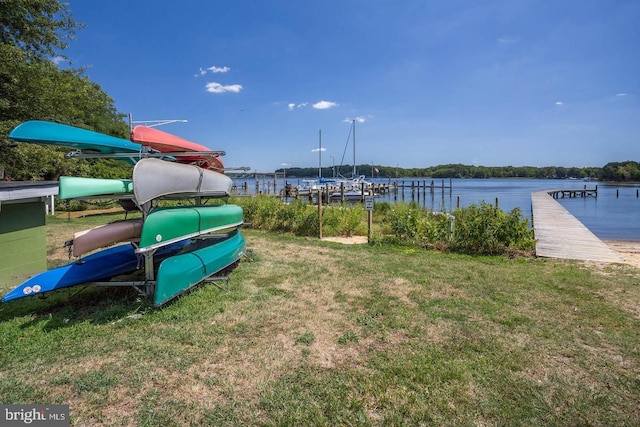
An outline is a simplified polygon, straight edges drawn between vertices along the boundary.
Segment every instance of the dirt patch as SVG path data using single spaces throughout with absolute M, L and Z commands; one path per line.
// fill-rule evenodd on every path
M 640 269 L 640 242 L 632 241 L 626 241 L 612 240 L 610 241 L 605 241 L 606 244 L 621 255 L 625 262 L 626 263 Z
M 368 243 L 368 236 L 352 236 L 350 237 L 325 237 L 321 240 L 345 244 L 364 244 Z

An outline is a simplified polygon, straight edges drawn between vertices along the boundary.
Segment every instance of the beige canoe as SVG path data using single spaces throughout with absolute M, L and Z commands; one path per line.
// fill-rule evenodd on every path
M 118 221 L 75 233 L 73 241 L 73 255 L 77 257 L 92 250 L 108 246 L 119 242 L 130 241 L 139 238 L 141 233 L 143 223 L 142 219 L 135 219 L 131 220 Z

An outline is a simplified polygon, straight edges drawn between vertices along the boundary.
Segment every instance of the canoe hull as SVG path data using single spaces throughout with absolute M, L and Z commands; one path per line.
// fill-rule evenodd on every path
M 188 252 L 168 258 L 161 263 L 158 270 L 154 298 L 154 305 L 159 306 L 181 294 L 216 273 L 229 266 L 240 259 L 246 251 L 245 239 L 237 229 L 226 238 L 205 240 L 202 246 Z
M 2 303 L 25 297 L 37 295 L 56 290 L 96 281 L 108 280 L 113 277 L 134 272 L 139 266 L 138 258 L 132 245 L 127 244 L 114 247 L 90 255 L 83 259 L 58 268 L 43 272 L 32 277 L 6 294 L 2 299 Z M 191 240 L 187 239 L 161 249 L 154 254 L 154 261 L 159 262 L 175 254 L 189 244 Z
M 111 195 L 121 195 L 133 192 L 133 181 L 129 179 L 111 179 L 89 178 L 65 176 L 61 176 L 59 182 L 59 199 L 67 199 L 83 197 Z
M 203 145 L 189 141 L 179 137 L 157 129 L 145 126 L 135 126 L 131 135 L 131 140 L 136 143 L 143 145 L 162 152 L 201 152 L 212 151 L 211 149 Z M 202 156 L 184 156 L 176 157 L 176 161 L 182 163 L 195 164 L 206 169 L 210 169 L 224 171 L 224 165 L 219 156 L 204 155 Z
M 96 249 L 112 245 L 119 242 L 123 242 L 133 240 L 139 238 L 141 233 L 143 223 L 142 219 L 118 221 L 75 233 L 73 241 L 73 256 L 77 257 Z
M 16 141 L 49 145 L 60 146 L 80 150 L 84 152 L 109 154 L 116 153 L 140 153 L 140 146 L 127 140 L 71 126 L 45 121 L 26 121 L 19 125 L 10 132 L 9 138 Z
M 243 210 L 240 206 L 229 204 L 230 205 L 212 206 L 177 207 L 155 209 L 148 214 L 144 222 L 139 244 L 138 252 L 142 253 L 186 238 L 237 227 L 243 224 Z
M 170 195 L 181 194 L 185 196 L 191 196 L 204 195 L 212 197 L 225 197 L 229 195 L 233 184 L 230 178 L 220 173 L 191 165 L 169 162 L 157 159 L 147 158 L 139 161 L 133 169 L 133 189 L 136 200 L 140 205 L 159 197 Z

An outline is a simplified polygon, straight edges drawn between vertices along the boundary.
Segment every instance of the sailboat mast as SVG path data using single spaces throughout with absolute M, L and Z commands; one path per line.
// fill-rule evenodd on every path
M 353 173 L 352 177 L 354 178 L 357 176 L 356 173 L 356 132 L 355 125 L 356 121 L 354 118 L 353 123 Z
M 319 164 L 318 177 L 321 178 L 322 178 L 322 168 L 321 164 L 322 150 L 322 145 L 321 130 L 319 130 L 319 151 L 318 149 L 319 155 Z

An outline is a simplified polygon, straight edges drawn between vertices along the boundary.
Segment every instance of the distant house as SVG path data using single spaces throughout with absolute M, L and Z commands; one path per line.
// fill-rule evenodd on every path
M 38 181 L 22 182 L 2 181 L 0 185 L 0 249 L 0 283 L 13 279 L 45 271 L 47 267 L 46 233 L 45 228 L 46 202 L 58 194 L 58 181 Z

